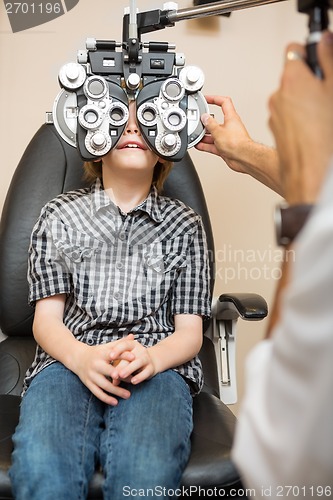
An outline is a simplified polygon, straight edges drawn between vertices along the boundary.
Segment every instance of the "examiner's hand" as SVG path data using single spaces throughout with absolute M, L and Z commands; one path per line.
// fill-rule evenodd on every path
M 208 152 L 222 157 L 231 169 L 238 172 L 246 172 L 243 163 L 243 155 L 246 156 L 248 148 L 253 142 L 248 133 L 247 130 L 237 112 L 230 97 L 211 95 L 204 96 L 209 104 L 220 106 L 224 116 L 224 123 L 218 123 L 213 117 L 208 114 L 202 115 L 202 121 L 206 129 L 207 133 L 204 137 L 201 142 L 196 145 L 197 150 Z
M 206 133 L 201 142 L 196 145 L 197 150 L 211 153 L 220 156 L 233 171 L 249 175 L 278 193 L 283 195 L 281 186 L 278 159 L 277 153 L 275 149 L 264 145 L 253 140 L 250 136 L 246 128 L 236 110 L 230 97 L 214 96 L 205 96 L 208 103 L 220 106 L 224 116 L 224 123 L 218 123 L 213 117 L 208 114 L 202 114 L 202 121 L 206 128 Z
M 307 203 L 315 203 L 328 166 L 333 154 L 333 34 L 326 32 L 317 47 L 319 63 L 324 73 L 323 80 L 317 79 L 304 61 L 305 51 L 303 46 L 296 44 L 290 44 L 287 49 L 287 58 L 279 89 L 272 96 L 269 101 L 270 115 L 269 123 L 275 137 L 280 162 L 281 178 L 285 198 L 290 204 Z

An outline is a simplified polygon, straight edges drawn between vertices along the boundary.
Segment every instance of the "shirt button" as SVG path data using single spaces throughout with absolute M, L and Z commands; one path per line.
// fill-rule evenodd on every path
M 81 256 L 79 251 L 73 251 L 72 254 L 72 258 L 74 261 L 78 261 L 82 259 L 80 259 Z
M 113 295 L 113 296 L 115 300 L 119 300 L 120 296 L 120 293 L 119 292 L 115 292 Z
M 125 240 L 126 235 L 124 234 L 126 233 L 122 232 L 120 233 L 119 234 L 119 239 L 123 241 L 124 240 Z
M 120 270 L 121 268 L 122 270 L 123 266 L 122 262 L 117 262 L 116 264 L 116 268 Z

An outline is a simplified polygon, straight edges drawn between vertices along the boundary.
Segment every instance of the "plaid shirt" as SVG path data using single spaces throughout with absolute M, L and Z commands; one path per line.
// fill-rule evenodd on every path
M 144 202 L 125 215 L 112 203 L 98 179 L 90 188 L 77 190 L 58 196 L 44 207 L 32 233 L 30 249 L 28 274 L 30 303 L 57 294 L 67 294 L 63 322 L 78 340 L 93 345 L 109 342 L 133 333 L 136 340 L 148 348 L 174 332 L 174 315 L 183 314 L 210 316 L 209 268 L 205 234 L 200 216 L 181 202 L 160 196 L 154 187 Z M 189 381 L 194 393 L 200 392 L 203 382 L 200 360 L 196 357 L 175 369 Z M 36 357 L 26 376 L 24 391 L 36 374 L 55 360 L 37 346 Z

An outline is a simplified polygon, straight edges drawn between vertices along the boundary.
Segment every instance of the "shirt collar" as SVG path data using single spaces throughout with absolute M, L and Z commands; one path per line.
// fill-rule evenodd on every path
M 160 197 L 157 190 L 153 185 L 148 196 L 140 205 L 133 210 L 133 211 L 137 210 L 141 210 L 146 212 L 155 222 L 161 222 L 163 219 L 163 215 L 162 211 L 163 205 L 163 198 Z
M 162 210 L 164 201 L 159 195 L 157 190 L 155 186 L 152 186 L 150 192 L 145 200 L 139 205 L 131 210 L 129 213 L 133 213 L 140 210 L 145 212 L 155 221 L 159 223 L 163 220 Z M 95 182 L 91 185 L 91 202 L 92 212 L 95 213 L 101 209 L 110 206 L 119 209 L 116 206 L 105 192 L 102 183 L 101 179 L 97 178 Z
M 101 179 L 97 178 L 95 182 L 92 184 L 91 189 L 91 204 L 92 212 L 93 214 L 99 211 L 99 210 L 108 206 L 114 206 L 113 202 L 111 200 L 104 190 Z

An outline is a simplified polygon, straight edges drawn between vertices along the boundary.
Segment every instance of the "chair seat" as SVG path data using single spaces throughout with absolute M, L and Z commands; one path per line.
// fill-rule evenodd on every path
M 18 422 L 19 416 L 19 407 L 21 399 L 19 396 L 9 395 L 1 395 L 0 398 L 0 499 L 12 499 L 11 488 L 8 473 L 8 469 L 11 463 L 12 441 L 12 435 Z

